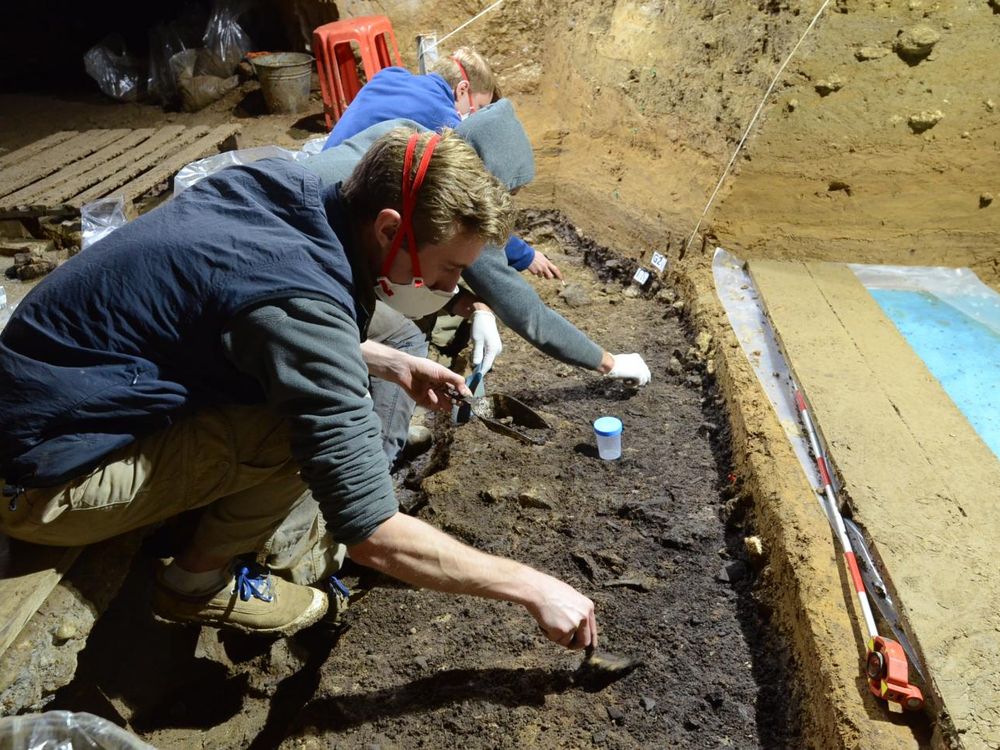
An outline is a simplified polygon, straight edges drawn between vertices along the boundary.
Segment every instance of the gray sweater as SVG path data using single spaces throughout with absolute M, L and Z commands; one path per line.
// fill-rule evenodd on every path
M 291 298 L 268 303 L 234 317 L 222 338 L 228 359 L 241 371 L 255 378 L 264 388 L 269 409 L 289 420 L 292 453 L 322 512 L 332 537 L 349 546 L 364 540 L 398 510 L 380 435 L 381 427 L 368 395 L 368 371 L 359 351 L 359 329 L 351 317 L 337 305 L 314 299 Z

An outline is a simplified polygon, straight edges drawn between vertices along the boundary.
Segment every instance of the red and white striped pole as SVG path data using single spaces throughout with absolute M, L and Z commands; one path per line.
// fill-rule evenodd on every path
M 837 536 L 863 613 L 865 626 L 867 630 L 866 642 L 873 641 L 878 635 L 873 615 L 854 552 L 846 532 L 846 528 L 835 495 L 825 454 L 821 446 L 804 397 L 797 385 L 793 385 L 796 404 L 807 433 L 821 479 L 823 483 L 824 508 Z

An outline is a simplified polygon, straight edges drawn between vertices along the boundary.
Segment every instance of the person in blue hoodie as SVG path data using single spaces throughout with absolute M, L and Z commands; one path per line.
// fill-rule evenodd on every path
M 427 75 L 416 75 L 401 67 L 391 67 L 381 70 L 365 84 L 337 122 L 324 145 L 324 149 L 333 148 L 378 123 L 398 119 L 410 120 L 429 130 L 457 127 L 464 118 L 500 98 L 500 92 L 493 72 L 487 61 L 477 52 L 469 48 L 459 48 L 449 56 L 442 56 L 429 65 Z M 543 254 L 518 237 L 512 236 L 504 248 L 509 264 L 518 271 L 526 271 L 545 279 L 561 279 L 562 275 L 557 266 Z

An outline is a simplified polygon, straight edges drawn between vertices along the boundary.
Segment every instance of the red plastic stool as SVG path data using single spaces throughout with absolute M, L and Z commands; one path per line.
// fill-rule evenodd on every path
M 347 19 L 323 25 L 313 31 L 313 52 L 316 58 L 327 129 L 331 128 L 360 90 L 362 85 L 358 75 L 355 53 L 352 45 L 357 45 L 365 75 L 368 80 L 383 68 L 402 64 L 391 23 L 386 16 L 367 16 Z

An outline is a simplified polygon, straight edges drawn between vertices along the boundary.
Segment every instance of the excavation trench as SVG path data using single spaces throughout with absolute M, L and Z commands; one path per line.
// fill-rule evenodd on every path
M 797 700 L 784 649 L 755 598 L 756 568 L 745 559 L 746 504 L 730 463 L 728 426 L 707 357 L 687 328 L 675 290 L 656 282 L 644 291 L 629 282 L 635 263 L 594 244 L 554 213 L 523 215 L 526 237 L 564 269 L 567 283 L 538 282 L 541 297 L 609 349 L 643 352 L 654 378 L 638 392 L 544 357 L 513 335 L 506 335 L 501 364 L 487 379 L 490 392 L 508 392 L 544 413 L 557 428 L 544 446 L 527 446 L 490 432 L 475 422 L 455 428 L 443 417 L 432 422 L 438 447 L 399 475 L 403 505 L 472 545 L 549 570 L 586 592 L 596 601 L 604 648 L 643 659 L 640 670 L 598 691 L 574 677 L 581 657 L 548 644 L 524 610 L 512 605 L 412 590 L 382 578 L 348 576 L 349 583 L 368 592 L 353 605 L 341 630 L 315 628 L 288 640 L 268 642 L 158 624 L 148 615 L 149 566 L 136 564 L 117 598 L 98 621 L 80 658 L 75 679 L 48 707 L 94 711 L 126 725 L 158 748 L 190 747 L 195 738 L 206 747 L 587 747 L 801 747 Z M 607 413 L 625 422 L 623 458 L 613 463 L 597 458 L 590 422 Z

